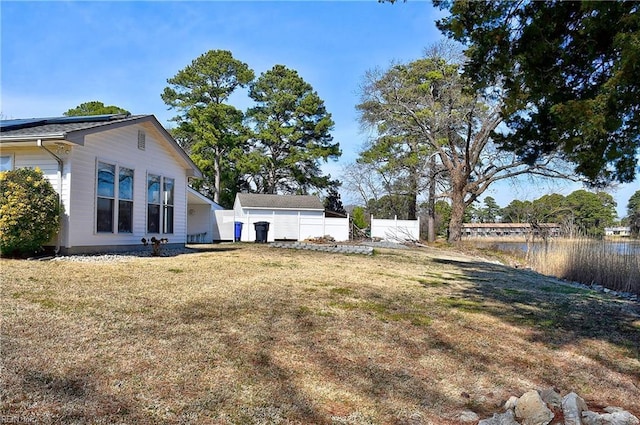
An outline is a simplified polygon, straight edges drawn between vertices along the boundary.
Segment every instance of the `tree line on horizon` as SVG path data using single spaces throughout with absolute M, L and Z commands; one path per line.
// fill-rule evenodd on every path
M 323 193 L 328 204 L 340 209 L 338 186 L 359 195 L 366 210 L 385 210 L 414 219 L 426 211 L 428 240 L 435 239 L 437 215 L 448 205 L 447 235 L 452 243 L 460 239 L 462 223 L 474 212 L 474 204 L 494 182 L 524 175 L 543 178 L 572 178 L 597 188 L 611 182 L 631 182 L 636 177 L 640 136 L 640 68 L 634 65 L 640 55 L 637 42 L 640 35 L 640 5 L 629 2 L 475 2 L 434 0 L 434 5 L 451 13 L 436 24 L 452 42 L 441 42 L 427 48 L 422 58 L 366 71 L 360 90 L 360 103 L 356 106 L 361 126 L 371 134 L 354 163 L 345 168 L 341 182 L 321 173 L 321 163 L 340 157 L 340 147 L 331 135 L 334 123 L 318 93 L 295 71 L 280 64 L 256 77 L 253 70 L 226 50 L 209 50 L 168 80 L 161 97 L 176 114 L 172 134 L 206 176 L 194 187 L 224 206 L 229 207 L 238 191 L 291 194 Z M 552 194 L 530 203 L 527 219 L 566 218 L 561 210 L 580 202 L 585 210 L 598 197 L 602 216 L 578 218 L 587 231 L 596 234 L 602 223 L 610 223 L 611 201 L 600 192 L 577 191 L 562 199 Z M 230 104 L 230 96 L 243 88 L 255 104 L 243 112 Z M 500 209 L 503 217 L 520 214 L 518 204 Z M 551 215 L 549 209 L 535 210 L 545 202 L 559 209 Z M 491 214 L 493 206 L 485 204 L 482 214 Z M 419 205 L 418 198 L 425 194 L 428 202 Z M 629 214 L 632 227 L 636 216 Z
M 526 223 L 530 224 L 553 223 L 560 225 L 565 235 L 578 235 L 592 237 L 600 237 L 604 235 L 604 228 L 618 225 L 630 227 L 633 236 L 640 237 L 640 189 L 628 199 L 626 216 L 618 220 L 616 209 L 617 204 L 611 195 L 605 192 L 593 192 L 581 189 L 564 196 L 556 193 L 544 195 L 532 201 L 515 199 L 502 208 L 492 196 L 485 197 L 481 203 L 477 201 L 467 207 L 464 214 L 463 223 Z M 379 199 L 372 199 L 364 206 L 352 206 L 348 208 L 357 226 L 363 229 L 369 227 L 369 217 L 388 218 L 408 219 L 408 210 L 402 206 L 402 200 L 386 195 Z M 446 237 L 451 213 L 451 206 L 448 201 L 441 199 L 435 202 L 435 220 L 436 234 L 441 237 Z M 426 223 L 429 205 L 423 201 L 418 208 L 417 214 L 422 223 Z M 426 228 L 421 232 L 426 234 Z

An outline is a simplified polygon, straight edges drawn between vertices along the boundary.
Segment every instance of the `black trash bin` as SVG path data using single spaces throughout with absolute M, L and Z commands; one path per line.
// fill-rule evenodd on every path
M 254 224 L 256 236 L 256 243 L 265 243 L 267 242 L 267 238 L 269 227 L 270 222 L 261 221 L 254 223 Z

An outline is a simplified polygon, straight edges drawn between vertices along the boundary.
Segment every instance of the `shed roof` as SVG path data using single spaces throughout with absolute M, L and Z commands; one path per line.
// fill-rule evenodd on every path
M 324 206 L 317 196 L 307 195 L 285 195 L 263 194 L 256 194 L 238 193 L 238 200 L 243 208 L 281 209 L 285 209 L 298 210 L 302 209 L 307 210 L 324 210 Z

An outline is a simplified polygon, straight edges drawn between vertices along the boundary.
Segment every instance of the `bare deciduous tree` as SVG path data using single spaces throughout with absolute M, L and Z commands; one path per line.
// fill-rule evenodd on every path
M 362 124 L 376 133 L 376 141 L 393 141 L 397 145 L 389 147 L 411 152 L 410 146 L 417 146 L 413 151 L 421 154 L 410 157 L 410 161 L 423 161 L 415 170 L 427 169 L 426 158 L 436 158 L 438 163 L 430 165 L 443 169 L 441 173 L 430 173 L 433 179 L 439 174 L 444 177 L 445 190 L 441 195 L 448 197 L 451 201 L 452 208 L 449 226 L 449 241 L 454 242 L 460 239 L 465 208 L 473 203 L 493 182 L 526 174 L 550 177 L 565 177 L 553 162 L 553 156 L 541 157 L 535 164 L 527 164 L 514 154 L 500 150 L 493 142 L 492 135 L 502 122 L 502 94 L 497 87 L 493 92 L 478 93 L 470 91 L 470 84 L 462 76 L 460 63 L 452 62 L 443 56 L 443 48 L 432 48 L 424 58 L 405 64 L 394 64 L 386 71 L 375 70 L 367 74 L 362 90 L 362 102 L 358 107 Z M 391 157 L 393 150 L 377 149 L 378 158 Z

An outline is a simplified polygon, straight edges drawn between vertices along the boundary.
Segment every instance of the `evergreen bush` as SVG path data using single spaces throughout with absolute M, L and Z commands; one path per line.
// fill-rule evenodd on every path
M 44 176 L 41 170 L 23 168 L 10 171 L 0 172 L 0 254 L 11 256 L 29 254 L 37 252 L 56 235 L 59 229 L 60 221 L 60 209 L 59 196 L 51 184 Z

